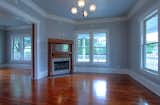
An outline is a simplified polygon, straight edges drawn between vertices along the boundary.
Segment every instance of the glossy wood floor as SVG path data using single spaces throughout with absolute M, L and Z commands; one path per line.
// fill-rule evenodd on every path
M 45 78 L 38 81 L 34 81 L 29 78 L 31 77 L 26 74 L 18 74 L 16 75 L 8 72 L 8 74 L 2 74 L 5 72 L 0 72 L 0 105 L 160 105 L 160 97 L 157 96 L 152 93 L 141 85 L 136 82 L 128 76 L 126 75 L 114 75 L 92 74 L 75 74 L 62 77 L 52 78 Z M 5 75 L 7 76 L 2 76 Z

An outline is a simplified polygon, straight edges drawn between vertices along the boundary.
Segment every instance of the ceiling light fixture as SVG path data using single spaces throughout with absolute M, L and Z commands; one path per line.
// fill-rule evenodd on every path
M 80 8 L 83 8 L 85 5 L 85 0 L 78 0 L 78 2 L 77 3 Z
M 88 12 L 87 11 L 83 11 L 83 16 L 86 17 L 88 16 Z
M 73 14 L 77 14 L 77 12 L 78 12 L 76 7 L 73 7 L 71 10 L 72 15 Z
M 89 13 L 90 12 L 95 12 L 96 10 L 96 5 L 93 3 L 89 2 L 89 0 L 80 0 L 76 1 L 76 6 L 72 7 L 71 9 L 71 13 L 74 14 L 74 15 L 79 13 L 80 14 L 84 17 L 87 17 Z M 89 11 L 87 11 L 88 9 Z M 89 6 L 89 7 L 88 8 L 88 6 Z M 78 10 L 79 10 L 79 11 L 78 12 Z
M 95 4 L 91 4 L 89 8 L 91 12 L 94 12 L 96 9 L 96 5 Z

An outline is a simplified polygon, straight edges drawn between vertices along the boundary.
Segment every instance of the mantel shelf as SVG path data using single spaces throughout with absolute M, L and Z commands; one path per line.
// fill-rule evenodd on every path
M 69 55 L 73 53 L 71 52 L 54 52 L 51 54 L 56 55 Z

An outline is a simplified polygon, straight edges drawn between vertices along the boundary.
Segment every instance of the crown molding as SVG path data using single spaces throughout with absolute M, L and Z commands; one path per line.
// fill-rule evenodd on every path
M 37 19 L 38 18 L 33 17 L 25 12 L 12 5 L 8 3 L 4 0 L 0 0 L 0 7 L 1 7 L 9 11 L 18 16 L 20 16 L 27 20 L 29 20 L 29 21 L 37 23 L 37 24 L 41 22 Z
M 149 1 L 150 0 L 138 0 L 135 5 L 128 14 L 128 18 L 130 18 L 135 15 L 133 14 L 137 14 L 136 13 L 143 5 Z
M 60 21 L 73 24 L 76 24 L 76 21 L 74 20 L 62 17 L 52 14 L 48 14 L 47 17 L 49 19 Z
M 15 26 L 7 27 L 4 29 L 8 31 L 17 30 L 30 29 L 32 29 L 32 26 L 30 25 L 24 25 L 20 26 Z
M 31 0 L 21 0 L 21 2 L 22 2 L 26 5 L 32 9 L 36 12 L 40 14 L 42 16 L 48 19 L 50 19 L 64 22 L 74 24 L 86 24 L 99 23 L 112 22 L 123 21 L 127 20 L 133 16 L 147 1 L 150 1 L 148 0 L 138 0 L 136 4 L 131 10 L 128 14 L 127 16 L 122 17 L 106 18 L 98 19 L 88 20 L 78 21 L 74 20 L 59 16 L 52 14 L 50 14 L 48 13 L 35 3 Z
M 69 23 L 75 24 L 75 21 L 71 19 L 66 18 L 52 14 L 47 13 L 45 10 L 44 10 L 31 0 L 21 0 L 21 2 L 22 2 L 26 5 L 32 9 L 36 12 L 40 14 L 42 16 L 48 19 L 53 19 L 54 20 L 61 21 Z
M 31 0 L 21 0 L 21 2 L 22 2 L 26 5 L 32 9 L 36 12 L 43 16 L 43 17 L 47 17 L 47 15 L 46 11 L 41 8 Z
M 121 17 L 109 18 L 97 19 L 89 20 L 77 21 L 76 24 L 91 24 L 104 23 L 109 22 L 107 23 L 111 22 L 115 22 L 124 21 L 128 20 L 128 18 L 126 15 L 125 17 Z

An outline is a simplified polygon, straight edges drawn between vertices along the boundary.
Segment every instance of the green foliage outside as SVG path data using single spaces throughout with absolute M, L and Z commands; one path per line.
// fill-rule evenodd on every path
M 152 44 L 147 44 L 146 47 L 146 52 L 147 54 L 158 53 L 158 50 L 156 50 L 158 45 L 156 44 L 158 43 L 154 43 Z

